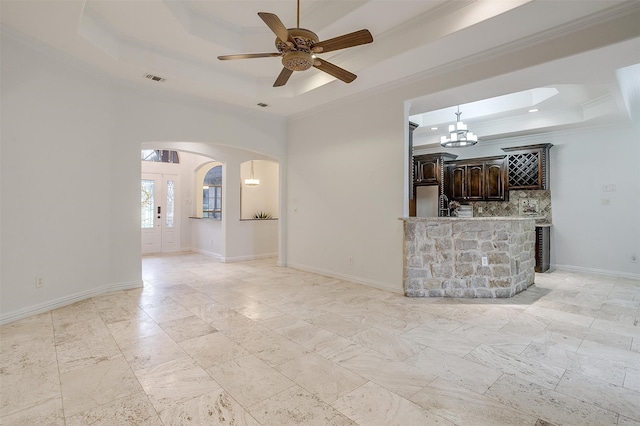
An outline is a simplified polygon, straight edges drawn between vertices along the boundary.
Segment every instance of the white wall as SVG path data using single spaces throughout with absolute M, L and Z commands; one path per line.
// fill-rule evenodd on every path
M 402 224 L 399 219 L 403 214 L 403 183 L 405 155 L 405 121 L 402 100 L 390 96 L 377 96 L 339 105 L 291 121 L 289 125 L 288 162 L 288 222 L 288 263 L 299 268 L 324 273 L 399 292 L 402 288 Z
M 551 263 L 557 268 L 618 275 L 640 279 L 640 261 L 631 262 L 631 255 L 640 256 L 640 124 L 586 130 L 578 132 L 554 134 L 551 161 L 551 188 L 553 221 L 552 236 L 552 254 Z M 615 185 L 615 192 L 604 192 L 604 185 Z M 608 200 L 609 205 L 603 205 L 603 200 Z
M 115 137 L 114 106 L 116 102 L 107 84 L 25 47 L 3 35 L 1 77 L 2 139 L 2 224 L 2 274 L 0 286 L 0 321 L 6 321 L 30 311 L 84 297 L 95 292 L 142 285 L 139 256 L 121 256 L 131 245 L 139 251 L 139 202 L 136 209 L 127 199 L 131 197 L 139 198 L 139 191 L 122 185 L 128 173 L 121 174 L 122 169 L 135 171 L 139 182 L 139 150 L 131 150 L 124 141 Z M 43 288 L 35 288 L 35 277 L 43 278 Z M 128 223 L 120 220 L 130 215 Z
M 225 260 L 225 234 L 222 221 L 210 219 L 190 219 L 190 228 L 191 250 L 211 256 L 218 260 Z
M 278 220 L 247 220 L 243 221 L 238 221 L 233 234 L 228 240 L 226 255 L 223 260 L 227 262 L 232 262 L 264 258 L 275 257 L 278 252 Z
M 240 163 L 250 158 L 246 153 L 253 151 L 252 157 L 266 157 L 278 161 L 284 157 L 286 127 L 284 119 L 267 114 L 182 97 L 156 86 L 148 90 L 118 84 L 64 58 L 38 43 L 3 32 L 1 40 L 2 60 L 1 88 L 2 116 L 2 221 L 0 303 L 0 322 L 5 322 L 110 290 L 141 285 L 139 210 L 140 152 L 143 143 L 151 143 L 161 149 L 164 143 L 178 144 L 179 148 L 220 159 L 230 147 L 246 154 L 233 159 L 233 183 L 239 188 Z M 233 203 L 232 217 L 239 223 L 239 191 L 232 191 L 226 199 Z M 43 278 L 44 288 L 35 289 L 35 277 Z M 241 251 L 232 241 L 231 256 L 237 256 Z M 199 149 L 193 149 L 193 143 L 180 141 L 197 141 Z

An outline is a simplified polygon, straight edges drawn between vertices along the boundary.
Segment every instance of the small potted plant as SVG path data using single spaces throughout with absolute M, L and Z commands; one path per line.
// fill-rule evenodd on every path
M 258 211 L 260 212 L 255 213 L 253 217 L 255 219 L 271 219 L 272 217 L 272 215 L 270 213 L 262 211 Z

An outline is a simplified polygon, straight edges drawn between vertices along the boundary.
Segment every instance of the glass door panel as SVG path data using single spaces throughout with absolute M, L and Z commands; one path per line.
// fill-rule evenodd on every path
M 175 192 L 175 180 L 167 180 L 166 185 L 166 212 L 165 216 L 166 220 L 165 225 L 170 228 L 174 228 Z
M 154 193 L 155 181 L 148 179 L 141 179 L 141 228 L 153 228 L 154 224 Z

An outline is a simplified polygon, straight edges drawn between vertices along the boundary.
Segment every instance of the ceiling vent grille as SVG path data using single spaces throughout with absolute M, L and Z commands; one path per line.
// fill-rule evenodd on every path
M 146 74 L 144 77 L 151 80 L 158 82 L 162 82 L 166 81 L 166 78 L 165 78 L 151 74 Z

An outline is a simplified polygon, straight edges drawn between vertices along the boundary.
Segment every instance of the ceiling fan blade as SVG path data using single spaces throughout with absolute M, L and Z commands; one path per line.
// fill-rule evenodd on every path
M 293 37 L 292 38 L 287 29 L 281 21 L 275 14 L 264 12 L 259 12 L 258 14 L 265 23 L 274 33 L 281 41 L 289 41 L 295 44 Z
M 277 57 L 281 56 L 281 53 L 277 53 L 273 52 L 275 53 L 266 53 L 244 54 L 239 54 L 219 56 L 218 57 L 219 60 L 230 60 L 241 59 L 258 58 L 273 57 Z
M 314 67 L 331 75 L 341 80 L 346 83 L 350 83 L 358 77 L 356 75 L 348 71 L 333 64 L 318 58 L 315 59 Z
M 361 30 L 319 42 L 314 44 L 314 48 L 319 47 L 323 49 L 317 53 L 324 52 L 328 52 L 346 48 L 366 44 L 373 42 L 373 38 L 371 34 L 367 29 Z
M 278 87 L 283 86 L 286 84 L 293 72 L 293 71 L 283 67 L 282 71 L 281 72 L 274 83 L 273 87 Z

